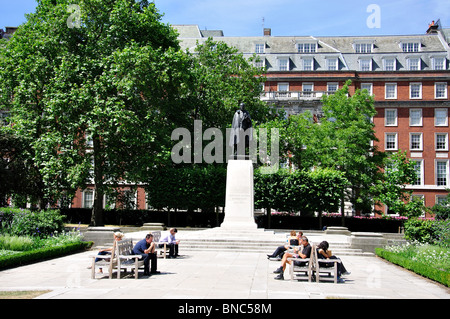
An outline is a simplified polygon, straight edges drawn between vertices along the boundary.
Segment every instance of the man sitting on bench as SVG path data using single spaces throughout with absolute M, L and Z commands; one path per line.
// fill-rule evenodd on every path
M 144 276 L 148 276 L 152 274 L 158 274 L 157 267 L 157 259 L 155 243 L 153 243 L 153 234 L 147 234 L 145 238 L 138 242 L 133 249 L 133 254 L 137 255 L 141 255 L 144 261 Z M 151 271 L 150 268 L 150 260 L 151 262 Z
M 310 258 L 311 252 L 312 249 L 307 237 L 306 236 L 302 236 L 300 240 L 300 245 L 304 246 L 301 252 L 300 253 L 299 248 L 294 248 L 294 253 L 290 253 L 288 252 L 283 255 L 281 266 L 273 272 L 280 274 L 274 279 L 280 280 L 284 280 L 284 273 L 286 266 L 287 263 L 292 263 L 287 259 L 290 258 L 301 258 L 303 259 Z M 294 260 L 295 265 L 297 262 L 300 267 L 301 263 L 305 263 L 307 262 L 295 261 Z
M 169 254 L 168 258 L 176 258 L 178 255 L 178 245 L 180 241 L 175 239 L 175 234 L 177 233 L 177 229 L 175 228 L 170 228 L 169 233 L 164 237 L 160 239 L 159 243 L 163 243 L 166 242 L 169 248 Z M 160 244 L 160 248 L 165 246 L 163 245 L 165 244 Z

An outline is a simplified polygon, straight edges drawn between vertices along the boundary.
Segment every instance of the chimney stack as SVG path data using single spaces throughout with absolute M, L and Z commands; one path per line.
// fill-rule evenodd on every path
M 440 20 L 437 20 L 439 21 L 435 23 L 434 19 L 429 25 L 426 34 L 433 34 L 438 33 L 439 28 L 439 24 Z
M 264 28 L 264 36 L 271 36 L 271 28 Z

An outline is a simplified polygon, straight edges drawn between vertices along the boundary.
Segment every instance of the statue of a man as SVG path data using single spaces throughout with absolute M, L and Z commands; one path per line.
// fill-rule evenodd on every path
M 231 134 L 230 135 L 230 146 L 233 147 L 233 153 L 236 155 L 235 150 L 239 152 L 241 148 L 244 152 L 243 154 L 236 154 L 238 155 L 245 155 L 245 151 L 245 149 L 249 147 L 250 142 L 252 139 L 252 123 L 251 118 L 249 112 L 245 108 L 245 103 L 240 103 L 240 109 L 236 111 L 233 118 Z M 238 146 L 242 143 L 244 143 L 243 147 L 239 148 Z

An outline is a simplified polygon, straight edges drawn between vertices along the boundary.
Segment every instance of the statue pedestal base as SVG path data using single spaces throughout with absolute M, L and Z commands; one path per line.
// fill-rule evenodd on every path
M 256 229 L 257 225 L 254 219 L 254 197 L 253 174 L 253 164 L 251 160 L 229 160 L 227 170 L 226 194 L 225 207 L 225 216 L 221 228 L 238 229 Z

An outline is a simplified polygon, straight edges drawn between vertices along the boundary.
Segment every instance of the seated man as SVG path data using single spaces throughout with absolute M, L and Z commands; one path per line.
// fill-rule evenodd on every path
M 144 261 L 144 275 L 158 274 L 157 267 L 157 257 L 155 243 L 153 243 L 153 234 L 147 234 L 145 238 L 137 243 L 133 249 L 133 254 L 137 255 L 141 255 Z M 151 262 L 151 271 L 150 268 L 150 260 Z
M 284 255 L 281 264 L 283 265 L 273 272 L 280 274 L 274 279 L 280 280 L 284 280 L 284 273 L 286 266 L 287 263 L 291 264 L 291 261 L 288 261 L 288 258 L 300 258 L 304 259 L 306 258 L 310 258 L 311 253 L 311 249 L 312 249 L 306 236 L 302 236 L 300 242 L 300 243 L 303 247 L 302 252 L 298 251 L 301 249 L 297 248 L 294 248 L 294 253 L 285 253 Z M 294 262 L 298 263 L 302 262 L 296 261 Z M 302 264 L 297 264 L 300 265 Z
M 177 229 L 175 228 L 170 228 L 169 233 L 169 234 L 159 240 L 160 243 L 164 243 L 164 242 L 168 243 L 169 251 L 169 258 L 176 258 L 178 255 L 178 245 L 180 241 L 175 239 L 175 234 L 177 233 Z M 163 244 L 160 244 L 160 248 L 163 247 Z

